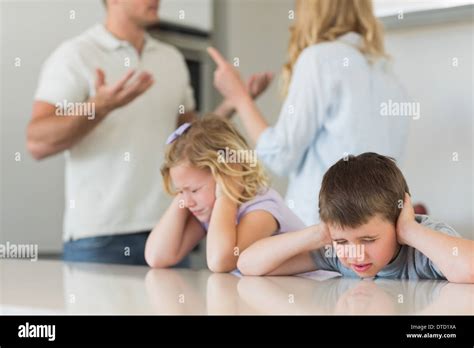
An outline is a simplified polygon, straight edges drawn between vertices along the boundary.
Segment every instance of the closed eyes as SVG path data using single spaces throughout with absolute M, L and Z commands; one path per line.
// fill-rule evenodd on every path
M 377 239 L 362 239 L 361 241 L 365 243 L 370 243 L 375 241 Z M 336 240 L 334 241 L 338 244 L 342 244 L 341 245 L 347 244 L 347 241 L 345 240 Z

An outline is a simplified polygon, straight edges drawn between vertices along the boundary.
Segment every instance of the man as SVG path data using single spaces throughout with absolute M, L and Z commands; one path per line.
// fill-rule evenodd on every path
M 60 45 L 43 65 L 33 107 L 33 115 L 27 131 L 27 146 L 34 159 L 42 159 L 66 150 L 66 205 L 64 221 L 64 259 L 68 261 L 86 261 L 145 265 L 144 246 L 148 234 L 168 205 L 168 199 L 162 190 L 160 172 L 166 138 L 175 128 L 176 124 L 194 118 L 194 99 L 184 58 L 175 48 L 151 38 L 144 29 L 157 21 L 159 0 L 107 0 L 106 24 L 99 24 L 79 36 Z M 251 79 L 249 88 L 256 97 L 270 82 L 269 75 L 261 74 Z M 228 115 L 232 112 L 225 101 L 216 110 L 219 114 Z

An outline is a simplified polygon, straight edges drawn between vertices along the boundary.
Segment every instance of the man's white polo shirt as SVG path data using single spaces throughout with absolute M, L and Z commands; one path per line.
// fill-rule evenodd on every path
M 99 24 L 77 37 L 62 43 L 43 64 L 35 100 L 66 106 L 85 101 L 95 94 L 96 67 L 105 71 L 106 84 L 114 84 L 131 69 L 150 72 L 153 76 L 155 83 L 150 89 L 127 105 L 112 112 L 78 143 L 66 152 L 66 183 L 64 227 L 64 240 L 96 236 L 136 232 L 152 229 L 168 206 L 170 199 L 163 190 L 160 169 L 163 160 L 166 138 L 175 128 L 180 106 L 189 111 L 194 110 L 194 99 L 184 58 L 174 47 L 160 42 L 146 35 L 144 48 L 141 55 L 128 42 L 119 40 Z M 88 115 L 75 117 L 92 117 Z

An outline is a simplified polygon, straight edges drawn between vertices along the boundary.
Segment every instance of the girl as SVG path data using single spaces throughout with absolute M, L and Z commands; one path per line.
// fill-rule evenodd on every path
M 317 208 L 319 191 L 323 175 L 331 165 L 346 153 L 378 152 L 400 160 L 406 139 L 409 117 L 391 117 L 386 111 L 388 105 L 399 105 L 407 100 L 404 91 L 390 70 L 384 48 L 382 30 L 372 11 L 371 0 L 296 0 L 296 20 L 291 29 L 291 37 L 288 50 L 288 60 L 283 69 L 283 94 L 286 98 L 277 123 L 273 127 L 268 124 L 247 92 L 237 70 L 214 49 L 209 47 L 209 54 L 217 62 L 214 85 L 237 112 L 251 139 L 255 144 L 260 160 L 277 174 L 290 177 L 286 199 L 293 202 L 295 212 L 307 226 L 319 222 Z
M 267 177 L 244 139 L 228 120 L 212 115 L 180 126 L 169 138 L 164 164 L 161 170 L 166 191 L 176 196 L 148 238 L 145 249 L 145 258 L 150 267 L 169 267 L 177 264 L 207 235 L 207 265 L 214 272 L 228 272 L 234 270 L 240 253 L 257 240 L 276 234 L 299 229 L 304 227 L 303 223 L 293 214 L 276 191 L 268 187 Z

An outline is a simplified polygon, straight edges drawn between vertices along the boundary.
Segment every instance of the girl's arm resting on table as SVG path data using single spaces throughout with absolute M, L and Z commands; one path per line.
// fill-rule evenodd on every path
M 223 196 L 217 199 L 213 209 L 211 220 L 208 231 L 207 242 L 207 263 L 211 271 L 216 272 L 230 272 L 236 268 L 239 254 L 255 241 L 269 236 L 277 230 L 278 226 L 273 216 L 266 211 L 258 210 L 249 213 L 242 217 L 238 225 L 235 224 L 235 217 L 237 213 L 237 205 L 229 197 Z
M 321 248 L 325 245 L 332 243 L 325 226 L 320 224 L 311 226 L 299 231 L 290 232 L 262 239 L 256 242 L 244 251 L 239 258 L 237 266 L 240 272 L 245 275 L 291 275 L 316 270 L 316 267 L 310 255 L 310 251 Z
M 205 235 L 204 229 L 187 208 L 180 207 L 181 196 L 177 195 L 170 206 L 150 234 L 147 240 L 145 250 L 145 258 L 149 266 L 156 268 L 170 267 L 180 262 L 199 242 Z

